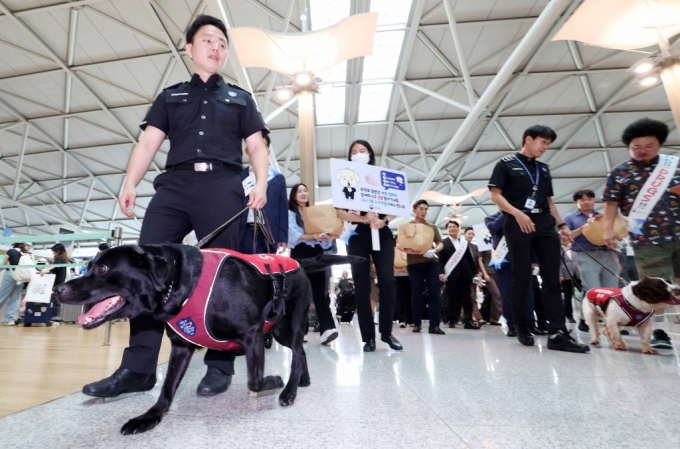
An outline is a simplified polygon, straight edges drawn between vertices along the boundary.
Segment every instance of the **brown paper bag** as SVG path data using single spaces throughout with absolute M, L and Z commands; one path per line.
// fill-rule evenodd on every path
M 432 245 L 434 241 L 434 231 L 427 225 L 420 223 L 407 223 L 399 226 L 398 239 L 398 244 L 400 248 L 407 248 L 419 251 L 422 251 L 423 254 L 432 248 Z
M 307 234 L 319 234 L 323 233 L 327 234 L 338 235 L 342 232 L 343 226 L 343 222 L 337 216 L 335 208 L 331 205 L 325 204 L 327 205 L 319 205 L 303 208 L 303 217 L 305 232 Z
M 602 216 L 598 214 L 595 219 L 584 226 L 582 230 L 583 234 L 590 243 L 597 246 L 603 246 L 606 244 L 603 237 L 604 225 L 604 221 Z M 614 220 L 614 239 L 623 239 L 628 236 L 628 231 L 624 221 L 618 214 Z
M 395 248 L 394 263 L 394 267 L 397 268 L 405 268 L 407 265 L 407 254 L 397 248 Z

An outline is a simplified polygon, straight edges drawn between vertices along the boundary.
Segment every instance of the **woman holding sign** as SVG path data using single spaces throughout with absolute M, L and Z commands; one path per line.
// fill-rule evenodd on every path
M 379 215 L 374 212 L 366 212 L 338 210 L 338 218 L 351 223 L 355 227 L 347 245 L 347 255 L 364 257 L 364 261 L 351 264 L 354 282 L 358 316 L 362 338 L 364 343 L 363 352 L 372 352 L 376 350 L 375 331 L 370 303 L 370 273 L 369 256 L 371 257 L 376 268 L 380 299 L 379 328 L 382 341 L 386 343 L 394 350 L 403 350 L 402 344 L 392 335 L 392 319 L 394 311 L 395 286 L 394 281 L 394 237 L 388 226 L 390 216 Z M 352 162 L 375 165 L 375 154 L 370 144 L 364 140 L 356 140 L 349 146 L 348 160 Z M 373 228 L 379 231 L 380 250 L 373 250 L 371 231 Z
M 302 209 L 309 206 L 307 187 L 303 184 L 295 184 L 291 190 L 288 203 L 288 215 L 289 219 L 288 234 L 288 246 L 291 250 L 291 257 L 296 260 L 314 257 L 321 255 L 324 249 L 328 249 L 332 246 L 332 242 L 337 236 L 326 234 L 305 234 Z M 312 288 L 313 299 L 321 332 L 321 344 L 327 345 L 338 337 L 338 332 L 335 327 L 335 323 L 330 308 L 329 298 L 326 297 L 326 275 L 325 271 L 314 273 L 306 273 Z

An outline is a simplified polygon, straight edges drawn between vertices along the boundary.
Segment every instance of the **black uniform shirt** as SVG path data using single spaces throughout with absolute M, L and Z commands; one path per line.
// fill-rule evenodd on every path
M 549 208 L 548 198 L 553 196 L 551 177 L 548 165 L 518 153 L 514 155 L 502 158 L 495 166 L 488 186 L 500 189 L 503 195 L 513 207 L 526 212 L 525 202 L 532 194 L 533 185 L 531 179 L 536 177 L 536 170 L 538 166 L 539 180 L 535 208 L 543 209 L 547 212 Z M 526 167 L 531 173 L 531 178 L 527 173 Z
M 213 74 L 205 84 L 198 74 L 194 74 L 191 80 L 168 87 L 157 97 L 140 126 L 143 131 L 149 125 L 156 127 L 167 135 L 170 141 L 170 145 L 166 166 L 199 161 L 219 161 L 241 167 L 242 153 L 242 140 L 259 131 L 265 135 L 269 132 L 250 94 L 239 87 L 225 82 L 219 74 Z

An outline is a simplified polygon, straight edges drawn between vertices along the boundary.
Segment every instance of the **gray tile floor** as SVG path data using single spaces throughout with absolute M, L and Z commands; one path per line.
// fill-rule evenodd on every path
M 340 329 L 340 336 L 329 348 L 318 345 L 318 334 L 310 333 L 306 348 L 313 385 L 300 391 L 293 407 L 279 408 L 276 393 L 254 399 L 247 392 L 244 359 L 237 359 L 237 373 L 228 393 L 212 398 L 198 398 L 194 391 L 204 371 L 201 354 L 195 357 L 169 412 L 159 426 L 146 434 L 123 437 L 117 430 L 129 419 L 142 413 L 155 402 L 160 383 L 150 392 L 104 402 L 76 394 L 0 419 L 0 448 L 181 448 L 467 448 L 680 448 L 680 438 L 675 421 L 680 411 L 680 366 L 677 352 L 659 356 L 641 355 L 637 336 L 626 337 L 631 352 L 616 352 L 606 342 L 586 356 L 547 351 L 544 337 L 538 337 L 536 347 L 528 348 L 505 336 L 498 327 L 485 327 L 480 331 L 447 328 L 444 336 L 419 335 L 395 326 L 394 332 L 406 349 L 397 353 L 379 341 L 376 353 L 362 354 L 358 326 L 343 324 Z M 266 373 L 288 376 L 289 352 L 275 344 L 267 353 Z M 163 375 L 166 366 L 160 366 L 158 374 Z M 588 334 L 578 334 L 579 338 L 588 340 Z

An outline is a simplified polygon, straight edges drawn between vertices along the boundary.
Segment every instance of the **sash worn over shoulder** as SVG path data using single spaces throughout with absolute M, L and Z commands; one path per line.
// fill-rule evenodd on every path
M 222 266 L 229 257 L 234 257 L 246 262 L 252 266 L 261 277 L 270 277 L 274 283 L 274 297 L 266 307 L 265 318 L 268 318 L 269 312 L 273 311 L 276 317 L 283 314 L 282 301 L 278 301 L 277 297 L 287 294 L 285 287 L 285 275 L 299 270 L 299 264 L 291 258 L 277 255 L 265 254 L 246 255 L 232 250 L 211 248 L 200 250 L 203 257 L 203 267 L 197 284 L 191 295 L 184 303 L 179 313 L 167 322 L 178 335 L 193 344 L 203 347 L 226 351 L 235 350 L 241 348 L 240 344 L 234 341 L 226 340 L 218 340 L 213 337 L 206 325 L 206 316 L 210 303 L 212 291 Z M 277 320 L 273 319 L 265 321 L 263 328 L 264 333 L 269 332 Z M 280 291 L 278 284 L 278 278 L 284 278 L 284 292 Z
M 635 200 L 627 218 L 629 232 L 639 235 L 643 233 L 642 228 L 648 217 L 658 202 L 665 193 L 668 186 L 675 175 L 680 158 L 674 156 L 659 154 L 659 160 L 654 170 L 642 187 Z
M 453 254 L 449 259 L 445 265 L 445 278 L 447 279 L 462 259 L 467 249 L 468 243 L 465 238 L 459 238 L 458 247 Z
M 586 295 L 589 302 L 595 306 L 600 312 L 604 313 L 610 300 L 615 301 L 628 316 L 630 318 L 630 322 L 625 325 L 628 326 L 638 326 L 648 320 L 653 314 L 653 312 L 644 312 L 637 309 L 630 304 L 625 298 L 621 288 L 595 288 L 588 291 Z

